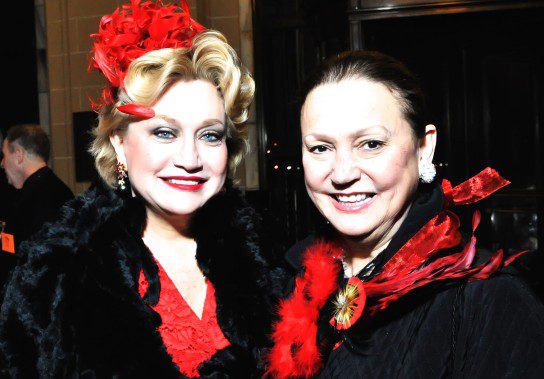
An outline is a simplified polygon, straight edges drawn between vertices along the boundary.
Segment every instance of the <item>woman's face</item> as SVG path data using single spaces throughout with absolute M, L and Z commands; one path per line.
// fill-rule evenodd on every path
M 306 99 L 301 116 L 303 161 L 307 191 L 318 209 L 342 235 L 377 241 L 385 240 L 397 230 L 410 204 L 418 184 L 418 163 L 420 159 L 433 160 L 435 129 L 430 125 L 433 138 L 426 136 L 420 144 L 403 116 L 399 102 L 384 85 L 362 79 L 353 79 L 330 84 L 321 85 L 312 90 Z
M 225 111 L 223 102 L 216 88 L 207 81 L 196 80 L 187 82 L 180 81 L 172 86 L 153 106 L 156 116 L 150 119 L 130 123 L 126 132 L 112 137 L 112 142 L 117 152 L 118 160 L 126 165 L 131 185 L 135 193 L 142 197 L 153 211 L 168 216 L 187 216 L 192 214 L 223 187 L 227 171 L 227 158 Z

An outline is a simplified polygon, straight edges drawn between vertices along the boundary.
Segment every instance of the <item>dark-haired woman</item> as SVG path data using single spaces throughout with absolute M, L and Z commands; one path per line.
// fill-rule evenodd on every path
M 273 335 L 275 344 L 269 356 L 270 374 L 279 377 L 321 377 L 415 378 L 464 377 L 468 378 L 527 377 L 544 377 L 544 307 L 508 266 L 515 257 L 504 258 L 501 251 L 491 254 L 476 248 L 476 237 L 463 238 L 459 230 L 459 219 L 450 209 L 455 206 L 472 203 L 484 198 L 509 183 L 491 169 L 486 169 L 470 180 L 454 187 L 446 180 L 441 186 L 436 180 L 432 162 L 437 136 L 436 126 L 425 124 L 423 95 L 415 77 L 398 61 L 376 52 L 349 52 L 329 60 L 311 80 L 307 90 L 301 116 L 303 161 L 307 191 L 315 205 L 329 223 L 329 228 L 319 235 L 309 237 L 291 249 L 286 256 L 297 273 L 294 287 L 279 309 L 280 318 Z M 479 212 L 473 218 L 473 231 L 479 223 Z

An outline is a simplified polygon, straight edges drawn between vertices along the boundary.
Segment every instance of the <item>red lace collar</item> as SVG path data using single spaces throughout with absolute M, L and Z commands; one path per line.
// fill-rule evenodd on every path
M 161 286 L 160 298 L 154 310 L 160 314 L 162 322 L 158 329 L 168 352 L 182 373 L 190 377 L 199 377 L 197 368 L 203 362 L 209 359 L 219 350 L 224 348 L 230 344 L 224 335 L 217 321 L 215 291 L 211 282 L 206 280 L 207 288 L 202 317 L 199 318 L 180 293 L 162 266 L 157 261 Z M 139 281 L 139 291 L 142 296 L 147 289 L 148 284 L 142 272 Z

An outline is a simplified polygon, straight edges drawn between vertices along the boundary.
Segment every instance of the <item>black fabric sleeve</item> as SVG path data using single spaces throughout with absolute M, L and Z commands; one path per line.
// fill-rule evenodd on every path
M 460 317 L 457 332 L 457 338 L 453 340 L 453 377 L 472 378 L 544 378 L 544 306 L 528 287 L 523 280 L 515 275 L 507 274 L 500 274 L 487 280 L 473 282 L 466 285 L 465 290 L 459 301 L 458 310 Z

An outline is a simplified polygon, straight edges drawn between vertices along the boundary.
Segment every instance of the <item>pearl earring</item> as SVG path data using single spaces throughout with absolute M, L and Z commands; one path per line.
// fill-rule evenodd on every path
M 436 175 L 436 170 L 434 164 L 430 163 L 426 161 L 421 161 L 419 165 L 419 178 L 422 183 L 431 183 L 434 179 Z

